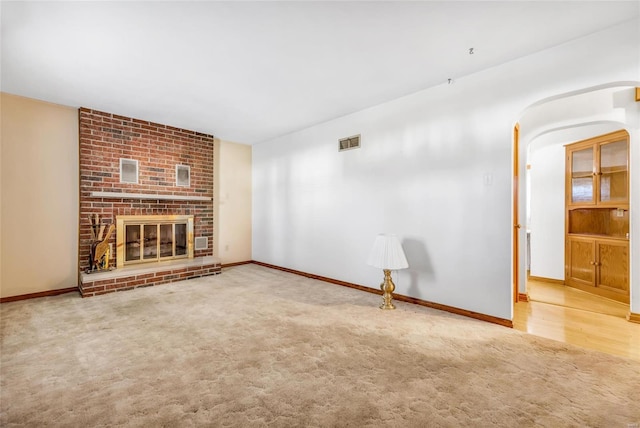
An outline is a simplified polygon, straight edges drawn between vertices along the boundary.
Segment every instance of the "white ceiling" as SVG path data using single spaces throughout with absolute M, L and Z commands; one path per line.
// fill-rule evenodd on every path
M 393 99 L 485 69 L 638 17 L 639 1 L 532 1 L 308 2 L 1 2 L 1 90 L 10 93 L 75 107 L 82 106 L 208 133 L 225 140 L 254 144 Z

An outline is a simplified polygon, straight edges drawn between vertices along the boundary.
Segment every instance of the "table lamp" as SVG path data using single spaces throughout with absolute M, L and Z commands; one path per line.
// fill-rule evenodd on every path
M 368 259 L 367 264 L 382 269 L 384 273 L 384 280 L 380 287 L 383 292 L 383 304 L 379 307 L 382 309 L 396 309 L 392 302 L 393 297 L 392 293 L 396 289 L 391 277 L 391 270 L 403 269 L 408 267 L 408 263 L 400 242 L 395 234 L 379 234 L 376 238 Z

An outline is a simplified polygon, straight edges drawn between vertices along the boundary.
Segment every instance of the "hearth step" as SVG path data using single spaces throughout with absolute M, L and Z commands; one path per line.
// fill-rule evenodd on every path
M 122 291 L 142 287 L 157 285 L 221 273 L 221 264 L 218 258 L 210 256 L 156 263 L 148 265 L 137 265 L 96 273 L 80 273 L 79 288 L 82 297 L 89 297 L 116 291 Z

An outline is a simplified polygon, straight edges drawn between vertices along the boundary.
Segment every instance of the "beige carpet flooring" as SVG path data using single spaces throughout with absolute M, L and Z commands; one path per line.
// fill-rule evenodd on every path
M 379 311 L 379 296 L 253 265 L 225 269 L 221 275 L 83 299 L 74 294 L 1 304 L 0 425 L 4 427 L 31 426 L 91 427 L 96 426 L 182 427 L 199 426 L 242 427 L 264 426 L 283 427 L 313 426 L 322 427 L 489 427 L 621 427 L 640 422 L 640 363 L 521 333 L 511 329 L 397 301 L 397 311 Z

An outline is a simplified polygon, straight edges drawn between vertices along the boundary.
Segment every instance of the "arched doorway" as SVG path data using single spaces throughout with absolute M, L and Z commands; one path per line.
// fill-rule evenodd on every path
M 564 279 L 564 145 L 573 142 L 625 128 L 630 135 L 632 173 L 630 181 L 638 180 L 640 151 L 638 115 L 640 105 L 635 100 L 635 83 L 624 82 L 602 86 L 543 100 L 528 107 L 519 117 L 517 133 L 514 137 L 514 146 L 519 136 L 519 147 L 514 153 L 520 171 L 525 171 L 534 156 L 546 157 L 544 162 L 535 162 L 547 168 L 557 167 L 555 178 L 551 177 L 546 184 L 551 189 L 545 200 L 535 202 L 543 205 L 549 212 L 548 224 L 540 224 L 540 218 L 532 218 L 531 210 L 535 208 L 527 203 L 532 194 L 548 191 L 544 189 L 527 189 L 526 174 L 521 174 L 514 186 L 519 188 L 519 192 L 514 192 L 514 225 L 523 224 L 522 229 L 514 229 L 514 245 L 518 239 L 517 264 L 515 260 L 516 252 L 514 248 L 514 274 L 518 274 L 518 286 L 514 294 L 526 297 L 529 290 L 527 283 L 527 258 L 532 255 L 532 275 L 557 280 L 560 284 Z M 637 245 L 640 235 L 637 227 L 630 238 L 635 247 L 631 249 L 632 261 L 631 304 L 626 310 L 631 321 L 640 309 L 640 263 L 635 259 L 640 252 Z M 631 187 L 632 220 L 639 224 L 638 199 L 638 189 Z M 546 237 L 539 235 L 535 245 L 533 236 L 541 226 L 550 228 Z M 540 257 L 536 257 L 536 251 L 544 253 L 548 263 L 541 270 Z M 527 247 L 527 231 L 532 229 L 532 248 Z M 517 322 L 516 306 L 521 303 L 514 303 L 514 326 Z M 561 325 L 557 330 L 566 333 L 570 329 Z M 598 313 L 601 308 L 580 308 Z M 546 172 L 538 170 L 543 177 Z

